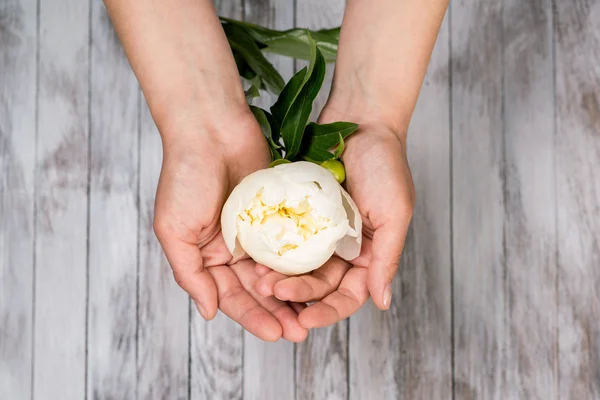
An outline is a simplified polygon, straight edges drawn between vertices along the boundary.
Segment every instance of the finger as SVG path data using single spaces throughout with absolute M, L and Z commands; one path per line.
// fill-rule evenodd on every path
M 280 273 L 276 271 L 271 270 L 271 271 L 257 280 L 254 286 L 258 294 L 264 297 L 268 297 L 274 295 L 273 289 L 276 283 L 289 277 Z
M 219 232 L 215 237 L 203 246 L 201 247 L 201 251 L 203 259 L 204 266 L 207 268 L 214 266 L 220 266 L 229 264 L 232 260 L 232 256 L 227 248 L 221 232 Z
M 350 264 L 343 260 L 337 257 L 333 257 L 321 267 L 310 274 L 293 277 L 284 277 L 288 279 L 280 280 L 274 284 L 273 292 L 276 298 L 282 300 L 286 300 L 298 302 L 308 302 L 322 299 L 337 289 L 345 274 L 350 268 Z
M 306 303 L 292 302 L 288 302 L 288 303 L 293 310 L 298 314 L 302 311 L 307 308 L 307 304 Z
M 299 314 L 298 318 L 301 325 L 308 329 L 329 326 L 347 318 L 356 312 L 367 300 L 369 296 L 367 284 L 368 269 L 360 267 L 353 267 L 345 275 L 338 289 L 320 301 L 308 307 Z
M 362 267 L 368 267 L 371 261 L 372 257 L 372 241 L 370 238 L 363 235 L 362 240 L 361 250 L 359 256 L 353 260 L 351 260 L 352 265 Z
M 308 330 L 300 325 L 298 321 L 298 316 L 292 307 L 285 302 L 278 300 L 271 296 L 266 298 L 262 297 L 254 290 L 255 284 L 258 279 L 251 261 L 235 263 L 231 268 L 238 277 L 240 282 L 247 292 L 251 294 L 258 302 L 261 306 L 272 314 L 279 322 L 283 330 L 282 335 L 284 339 L 295 342 L 299 342 L 304 340 L 308 334 Z
M 219 306 L 223 313 L 238 323 L 246 330 L 260 339 L 272 342 L 279 340 L 282 334 L 282 327 L 275 317 L 258 303 L 255 298 L 248 293 L 232 269 L 226 266 L 209 267 L 208 270 L 213 277 L 218 289 L 219 297 Z
M 378 309 L 385 310 L 390 307 L 392 294 L 391 285 L 394 276 L 397 270 L 400 258 L 404 245 L 410 219 L 390 221 L 375 230 L 372 241 L 372 258 L 368 268 L 369 269 L 368 280 L 368 288 L 371 296 Z
M 199 311 L 204 319 L 209 320 L 213 319 L 216 314 L 218 305 L 217 296 L 217 287 L 211 275 L 204 267 L 201 253 L 196 244 L 183 242 L 176 239 L 164 238 L 160 241 L 161 245 L 170 264 L 176 281 L 181 288 L 187 292 L 196 303 Z
M 270 268 L 262 264 L 258 263 L 257 263 L 255 267 L 255 271 L 258 276 L 261 277 L 267 274 L 272 271 Z

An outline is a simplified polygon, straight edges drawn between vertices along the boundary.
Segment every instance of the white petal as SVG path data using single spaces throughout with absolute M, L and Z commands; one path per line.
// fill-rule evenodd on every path
M 286 275 L 298 275 L 306 273 L 316 269 L 320 267 L 331 258 L 335 250 L 336 243 L 343 234 L 347 227 L 339 229 L 332 227 L 332 229 L 327 229 L 312 237 L 305 243 L 296 249 L 287 251 L 280 256 L 265 245 L 260 235 L 251 229 L 240 229 L 240 241 L 244 247 L 248 249 L 248 254 L 256 261 L 267 266 L 276 271 Z
M 341 187 L 341 192 L 343 200 L 343 205 L 346 212 L 350 227 L 353 230 L 348 232 L 338 243 L 336 250 L 336 254 L 342 258 L 349 261 L 357 258 L 360 254 L 362 242 L 362 218 L 357 206 L 349 194 Z
M 245 177 L 234 189 L 225 203 L 221 215 L 221 225 L 222 233 L 226 246 L 235 259 L 244 255 L 244 250 L 236 239 L 238 235 L 237 228 L 238 215 L 247 207 L 260 189 L 266 185 L 278 185 L 278 176 L 274 174 L 272 169 L 263 169 L 255 172 Z
M 294 163 L 282 164 L 273 168 L 286 180 L 297 183 L 310 183 L 317 182 L 321 189 L 332 202 L 336 203 L 340 200 L 340 195 L 338 190 L 340 186 L 339 184 L 331 172 L 315 163 L 303 161 L 295 162 Z
M 240 192 L 236 187 L 225 203 L 221 215 L 221 229 L 223 238 L 228 249 L 235 259 L 237 259 L 245 254 L 237 239 L 237 228 L 236 224 L 238 216 L 240 201 Z

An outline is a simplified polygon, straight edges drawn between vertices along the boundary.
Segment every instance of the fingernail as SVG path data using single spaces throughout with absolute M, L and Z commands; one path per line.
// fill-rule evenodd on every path
M 200 303 L 196 301 L 194 301 L 198 310 L 201 315 L 205 320 L 207 319 L 207 315 L 206 311 Z
M 383 304 L 386 309 L 390 307 L 392 295 L 391 285 L 389 284 L 387 284 L 383 292 Z

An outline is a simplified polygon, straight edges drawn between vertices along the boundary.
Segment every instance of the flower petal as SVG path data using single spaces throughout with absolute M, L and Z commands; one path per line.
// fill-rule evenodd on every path
M 339 241 L 336 250 L 336 254 L 342 258 L 349 261 L 357 258 L 360 254 L 362 243 L 362 217 L 355 203 L 349 194 L 341 187 L 342 202 L 345 209 L 351 230 Z
M 340 200 L 339 188 L 341 187 L 331 172 L 315 163 L 303 161 L 299 161 L 293 163 L 280 165 L 273 168 L 282 176 L 283 179 L 296 183 L 314 182 L 318 183 L 319 187 L 332 202 L 337 204 Z
M 235 259 L 242 257 L 245 253 L 238 240 L 237 241 L 238 233 L 237 228 L 238 216 L 250 203 L 260 189 L 273 180 L 274 174 L 268 169 L 263 169 L 255 172 L 245 177 L 234 189 L 224 204 L 221 216 L 221 226 L 223 238 L 228 249 Z

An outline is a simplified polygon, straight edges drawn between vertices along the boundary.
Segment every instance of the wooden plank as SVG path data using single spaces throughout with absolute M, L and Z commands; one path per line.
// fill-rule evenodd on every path
M 91 103 L 90 108 L 91 128 L 90 132 L 91 150 L 89 245 L 88 357 L 88 398 L 136 398 L 137 265 L 138 211 L 138 86 L 102 2 L 92 2 L 91 37 Z
M 504 158 L 502 104 L 502 3 L 492 0 L 480 0 L 475 4 L 467 2 L 451 2 L 452 77 L 452 135 L 453 188 L 452 193 L 453 215 L 453 283 L 455 378 L 455 397 L 461 399 L 504 399 L 503 372 L 505 367 L 506 319 L 504 236 Z
M 556 235 L 555 216 L 556 210 L 554 156 L 554 102 L 552 46 L 552 6 L 550 0 L 523 2 L 516 0 L 505 0 L 504 5 L 504 97 L 506 164 L 505 198 L 506 204 L 505 234 L 508 335 L 507 339 L 506 392 L 503 398 L 544 399 L 557 399 L 555 368 L 557 362 L 556 353 Z
M 557 123 L 556 144 L 558 231 L 559 345 L 559 397 L 566 399 L 600 399 L 600 327 L 598 320 L 600 305 L 600 207 L 600 179 L 598 175 L 600 164 L 600 2 L 596 0 L 556 1 L 556 101 Z
M 248 332 L 244 332 L 244 399 L 293 399 L 295 385 L 294 344 L 283 340 L 276 343 L 268 343 L 260 340 Z M 275 29 L 288 29 L 294 27 L 294 7 L 286 0 L 246 0 L 244 4 L 244 17 L 246 21 Z M 281 74 L 286 82 L 294 74 L 294 60 L 288 57 L 273 55 L 267 55 L 267 57 Z M 265 92 L 253 104 L 268 110 L 275 101 L 277 97 Z
M 212 321 L 206 322 L 193 309 L 192 313 L 191 340 L 191 369 L 190 373 L 191 387 L 191 399 L 203 400 L 220 399 L 242 399 L 243 395 L 243 334 L 240 326 L 219 311 L 216 317 Z
M 417 200 L 399 271 L 393 285 L 394 294 L 390 311 L 380 312 L 370 300 L 350 321 L 350 399 L 452 399 L 451 324 L 451 268 L 450 189 L 449 44 L 449 29 L 447 19 L 441 28 L 417 105 L 410 124 L 408 138 L 408 152 Z
M 202 319 L 193 303 L 190 304 L 191 311 L 190 384 L 190 392 L 192 400 L 232 399 L 231 400 L 241 399 L 243 395 L 243 328 L 223 314 L 219 312 L 214 320 L 208 322 Z M 242 0 L 216 0 L 215 5 L 219 15 L 242 20 L 243 12 Z
M 88 119 L 89 95 L 89 3 L 76 0 L 41 1 L 40 7 L 39 66 L 38 167 L 36 223 L 37 237 L 35 253 L 36 260 L 34 368 L 34 398 L 81 399 L 85 397 L 86 354 L 87 244 L 89 149 Z
M 348 398 L 348 339 L 347 320 L 333 326 L 310 331 L 306 341 L 297 345 L 296 358 L 296 399 L 328 399 L 335 400 Z
M 348 321 L 342 321 L 336 325 L 311 331 L 306 341 L 296 346 L 296 399 L 348 399 L 348 346 L 347 341 Z M 316 0 L 304 0 L 296 2 L 296 26 L 312 29 L 330 28 L 341 25 L 345 4 L 345 0 L 337 0 L 324 2 Z M 321 91 L 315 102 L 311 119 L 316 120 L 328 97 L 333 76 L 334 64 L 328 64 L 324 83 Z M 297 61 L 297 69 L 302 68 L 307 62 Z
M 0 86 L 0 398 L 5 399 L 31 398 L 32 377 L 33 282 L 34 266 L 33 250 L 34 246 L 34 195 L 36 88 L 36 54 L 37 42 L 36 1 L 9 1 L 0 3 Z

